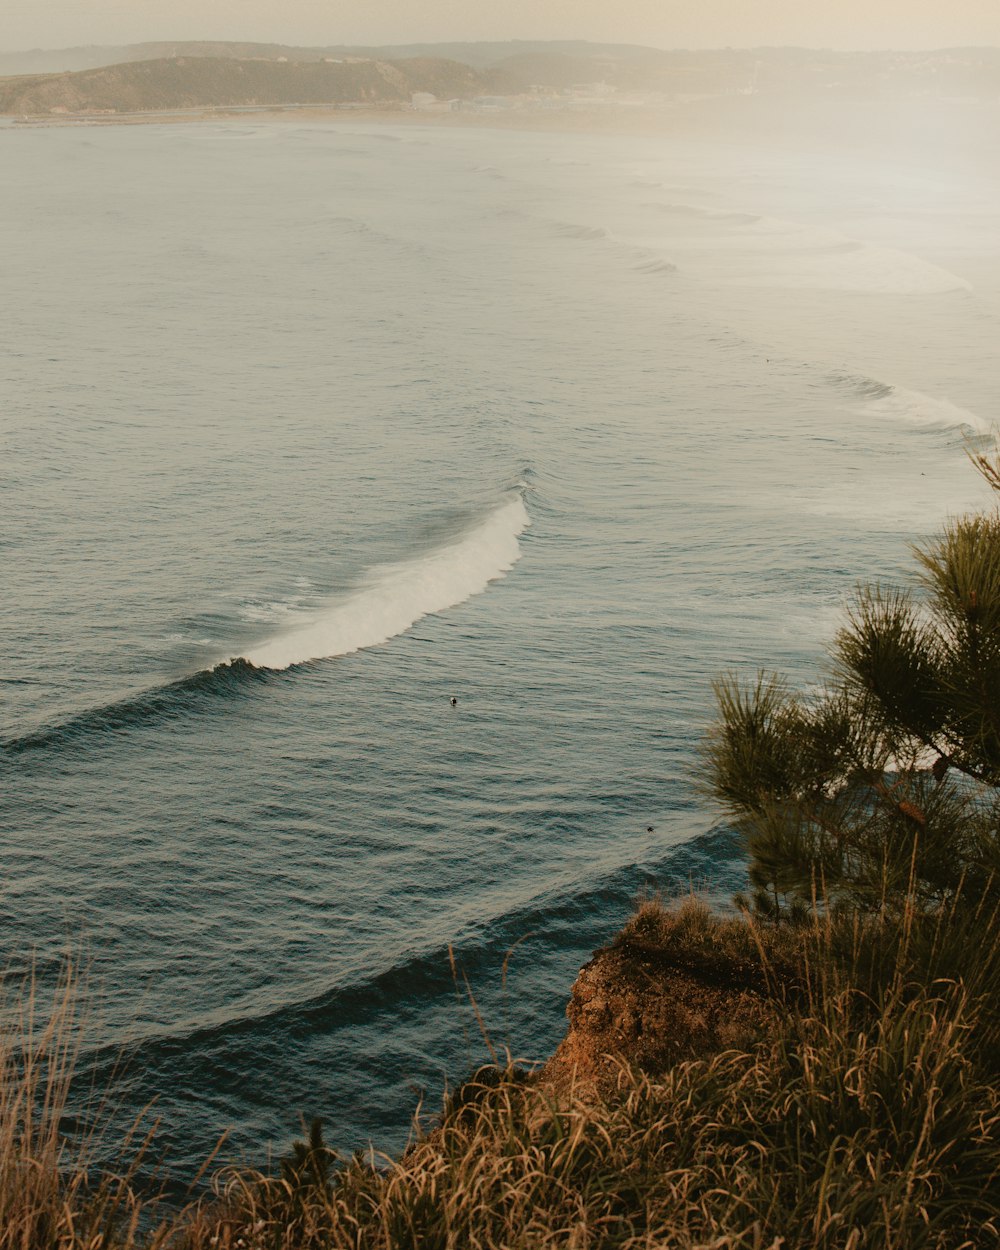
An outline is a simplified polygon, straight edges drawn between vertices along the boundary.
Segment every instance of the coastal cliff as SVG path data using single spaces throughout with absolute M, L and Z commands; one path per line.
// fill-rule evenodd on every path
M 693 900 L 673 912 L 651 902 L 641 907 L 610 946 L 598 951 L 577 976 L 567 1008 L 568 1032 L 539 1078 L 558 1087 L 594 1085 L 599 1091 L 612 1088 L 623 1065 L 651 1074 L 661 1073 L 680 1060 L 710 1055 L 725 1049 L 746 1049 L 774 1021 L 777 1004 L 788 999 L 797 979 L 787 951 L 768 950 L 743 920 L 720 920 Z
M 165 1218 L 131 1188 L 132 1172 L 95 1190 L 84 1166 L 68 1169 L 59 1126 L 66 1086 L 57 1063 L 55 1093 L 37 1085 L 45 1064 L 6 1065 L 0 1101 L 16 1131 L 0 1139 L 0 1250 L 53 1244 L 65 1250 L 579 1250 L 966 1250 L 1000 1241 L 1000 1103 L 989 1056 L 996 1023 L 958 981 L 915 983 L 900 949 L 889 957 L 903 975 L 861 988 L 858 965 L 838 970 L 835 926 L 758 926 L 747 918 L 721 919 L 693 902 L 673 910 L 649 902 L 581 972 L 571 993 L 567 1038 L 539 1075 L 495 1066 L 483 1069 L 450 1094 L 440 1117 L 397 1160 L 363 1153 L 346 1160 L 325 1144 L 318 1119 L 275 1175 L 234 1168 L 219 1175 L 213 1195 Z M 996 951 L 1000 919 L 981 918 L 975 948 Z M 37 1122 L 15 1114 L 40 1099 L 49 1112 Z

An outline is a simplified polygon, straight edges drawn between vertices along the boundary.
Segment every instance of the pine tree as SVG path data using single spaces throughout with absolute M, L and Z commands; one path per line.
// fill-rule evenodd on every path
M 338 1157 L 335 1151 L 325 1145 L 322 1133 L 322 1119 L 315 1118 L 310 1121 L 308 1140 L 293 1143 L 291 1156 L 281 1162 L 281 1175 L 291 1193 L 310 1188 L 326 1191 L 330 1182 L 333 1167 Z
M 1000 509 L 953 520 L 936 540 L 914 550 L 918 571 L 913 589 L 865 588 L 860 590 L 834 643 L 832 669 L 825 690 L 814 698 L 795 693 L 779 676 L 763 673 L 750 683 L 728 678 L 716 684 L 720 715 L 707 743 L 711 788 L 747 839 L 754 910 L 773 917 L 801 914 L 817 904 L 888 914 L 912 906 L 928 912 L 959 899 L 982 901 L 1000 891 Z M 1000 494 L 1000 457 L 970 456 L 991 487 Z

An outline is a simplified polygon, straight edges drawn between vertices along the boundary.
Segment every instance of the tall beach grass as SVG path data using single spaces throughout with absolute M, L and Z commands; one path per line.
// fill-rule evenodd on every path
M 136 1194 L 134 1180 L 147 1141 L 139 1131 L 121 1145 L 121 1166 L 113 1176 L 94 1167 L 100 1124 L 69 1137 L 65 1132 L 78 1034 L 75 981 L 67 976 L 44 1016 L 29 991 L 18 1013 L 8 1012 L 0 1056 L 0 1250 L 429 1250 L 638 1247 L 854 1250 L 972 1250 L 1000 1243 L 1000 1110 L 995 1071 L 996 982 L 959 972 L 997 959 L 998 927 L 990 918 L 929 933 L 914 921 L 907 932 L 875 934 L 828 919 L 802 930 L 781 930 L 740 919 L 720 920 L 693 903 L 676 910 L 647 902 L 625 928 L 618 947 L 637 942 L 711 978 L 740 967 L 768 989 L 775 1007 L 751 1045 L 686 1058 L 660 1071 L 638 1071 L 619 1055 L 612 1087 L 554 1086 L 508 1064 L 484 1069 L 448 1096 L 439 1121 L 415 1135 L 402 1157 L 339 1157 L 324 1143 L 317 1124 L 275 1175 L 235 1168 L 216 1175 L 211 1195 L 165 1217 L 153 1198 Z

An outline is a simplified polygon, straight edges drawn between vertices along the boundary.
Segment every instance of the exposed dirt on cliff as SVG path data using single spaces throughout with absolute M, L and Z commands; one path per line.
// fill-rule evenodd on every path
M 655 904 L 646 904 L 611 947 L 598 951 L 577 977 L 567 1009 L 569 1026 L 566 1037 L 540 1073 L 540 1079 L 560 1087 L 572 1084 L 612 1085 L 624 1063 L 650 1073 L 662 1072 L 676 1062 L 730 1049 L 748 1049 L 765 1031 L 798 988 L 794 965 L 780 952 L 757 945 L 751 928 L 742 921 L 721 922 L 695 903 L 670 913 Z

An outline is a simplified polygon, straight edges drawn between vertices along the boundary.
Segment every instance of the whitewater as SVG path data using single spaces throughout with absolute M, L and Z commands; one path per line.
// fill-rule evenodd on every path
M 484 1057 L 477 1020 L 452 979 L 451 950 L 495 1045 L 543 1059 L 560 1039 L 569 987 L 580 965 L 616 932 L 638 895 L 702 890 L 722 906 L 745 879 L 741 844 L 701 792 L 699 746 L 713 715 L 712 678 L 766 666 L 811 684 L 857 583 L 905 578 L 911 548 L 949 517 L 989 502 L 965 451 L 992 445 L 1000 397 L 995 347 L 1000 329 L 1000 171 L 987 161 L 963 168 L 949 151 L 875 151 L 745 133 L 598 135 L 244 118 L 239 124 L 0 128 L 6 187 L 0 270 L 16 323 L 6 350 L 0 436 L 3 665 L 0 674 L 1 922 L 10 974 L 34 968 L 44 997 L 70 948 L 88 965 L 88 1026 L 80 1062 L 87 1080 L 108 1081 L 124 1122 L 155 1100 L 167 1175 L 182 1187 L 228 1129 L 222 1160 L 267 1161 L 318 1114 L 333 1146 L 399 1148 L 420 1089 L 428 1103 Z
M 253 648 L 242 658 L 259 667 L 281 669 L 314 659 L 342 656 L 363 648 L 383 643 L 407 630 L 421 617 L 461 604 L 512 568 L 521 555 L 518 537 L 530 522 L 522 500 L 519 495 L 494 511 L 486 520 L 456 542 L 408 562 L 372 571 L 365 579 L 365 584 L 345 601 L 330 606 L 308 624 Z

